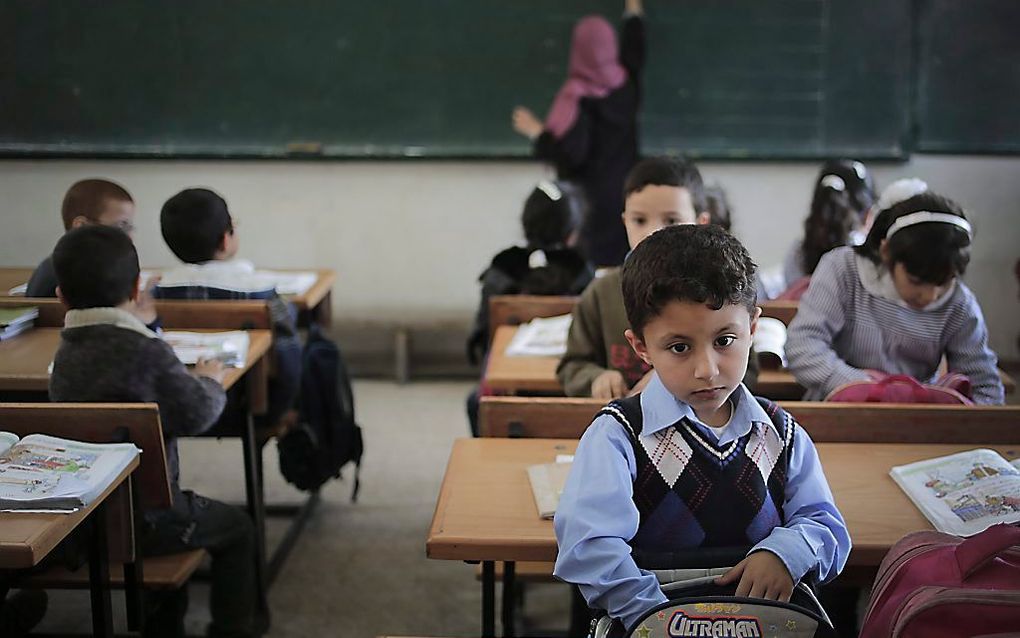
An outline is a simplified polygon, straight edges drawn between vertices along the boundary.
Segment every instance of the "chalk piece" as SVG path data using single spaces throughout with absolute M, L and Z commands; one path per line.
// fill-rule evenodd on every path
M 287 153 L 294 155 L 321 155 L 323 151 L 323 146 L 321 142 L 291 142 L 287 144 Z

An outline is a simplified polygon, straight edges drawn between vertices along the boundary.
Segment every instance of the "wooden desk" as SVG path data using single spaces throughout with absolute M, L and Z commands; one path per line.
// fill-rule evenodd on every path
M 70 514 L 0 513 L 0 569 L 27 569 L 38 565 L 52 550 L 84 521 L 88 520 L 92 527 L 89 545 L 89 563 L 93 629 L 93 636 L 113 636 L 112 613 L 111 607 L 105 513 L 105 500 L 119 488 L 140 464 L 137 455 L 90 505 Z
M 9 296 L 9 291 L 13 288 L 28 283 L 34 268 L 0 268 L 0 297 L 5 296 Z
M 556 369 L 560 357 L 548 356 L 534 356 L 522 357 L 505 355 L 506 348 L 517 331 L 517 326 L 506 325 L 497 327 L 490 352 L 484 380 L 493 390 L 506 393 L 533 392 L 562 395 L 563 389 L 556 377 Z M 762 370 L 759 375 L 757 387 L 755 393 L 777 400 L 799 399 L 805 392 L 797 383 L 792 374 L 784 370 Z
M 510 393 L 525 392 L 541 392 L 559 395 L 563 395 L 563 389 L 556 377 L 556 368 L 559 362 L 559 356 L 505 356 L 506 348 L 518 330 L 518 326 L 504 325 L 496 328 L 485 374 L 485 381 L 493 390 Z
M 61 328 L 34 328 L 12 339 L 0 342 L 0 391 L 24 391 L 47 392 L 49 381 L 48 368 L 59 346 Z M 268 373 L 266 356 L 271 346 L 271 332 L 267 330 L 253 330 L 249 332 L 250 343 L 245 368 L 228 368 L 223 387 L 228 390 L 249 372 L 250 406 L 254 414 L 263 414 L 266 408 L 266 384 Z M 198 330 L 198 332 L 215 332 L 210 330 Z
M 565 439 L 459 439 L 454 443 L 425 545 L 428 558 L 483 562 L 483 635 L 494 635 L 494 561 L 555 561 L 557 551 L 552 521 L 539 519 L 525 469 L 530 464 L 552 462 L 557 454 L 575 452 L 577 441 Z M 850 570 L 873 573 L 890 547 L 907 532 L 931 529 L 931 525 L 888 475 L 890 467 L 970 449 L 976 445 L 821 443 L 816 445 L 838 506 L 847 523 L 854 546 L 847 563 Z M 504 569 L 504 604 L 505 612 L 512 592 L 513 566 Z M 995 446 L 1008 460 L 1020 456 L 1020 443 L 1014 446 Z
M 317 278 L 315 283 L 302 295 L 287 296 L 288 301 L 294 304 L 299 312 L 299 324 L 306 325 L 312 321 L 325 327 L 329 327 L 332 320 L 332 304 L 331 300 L 332 288 L 336 278 L 335 271 L 328 269 L 316 269 Z

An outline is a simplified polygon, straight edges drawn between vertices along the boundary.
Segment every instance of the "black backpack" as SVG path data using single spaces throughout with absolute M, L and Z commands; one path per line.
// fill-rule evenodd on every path
M 349 375 L 337 345 L 323 334 L 317 325 L 310 328 L 302 357 L 301 390 L 299 400 L 299 423 L 288 431 L 278 442 L 280 469 L 285 479 L 301 490 L 315 491 L 329 479 L 341 476 L 341 470 L 349 462 L 356 463 L 352 501 L 356 501 L 360 485 L 359 475 L 363 446 L 361 429 L 355 421 L 353 397 Z

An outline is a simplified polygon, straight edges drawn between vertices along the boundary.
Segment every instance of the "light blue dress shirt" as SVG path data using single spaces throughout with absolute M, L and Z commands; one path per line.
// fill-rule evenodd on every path
M 590 606 L 604 610 L 630 627 L 654 606 L 667 600 L 654 575 L 635 566 L 628 543 L 638 531 L 640 516 L 632 496 L 637 467 L 632 444 L 624 428 L 610 415 L 601 415 L 592 423 L 580 440 L 572 468 L 558 505 L 554 522 L 559 551 L 554 573 L 558 578 L 578 585 Z M 813 569 L 821 583 L 834 578 L 844 566 L 852 545 L 844 520 L 836 507 L 813 443 L 800 426 L 795 429 L 782 511 L 784 523 L 751 549 L 773 551 L 783 562 L 796 582 Z M 690 406 L 674 398 L 655 374 L 641 395 L 642 435 L 648 435 L 672 426 L 685 416 L 706 440 L 717 440 L 721 447 L 750 432 L 753 421 L 771 425 L 771 419 L 742 383 L 730 397 L 734 407 L 730 421 L 719 435 L 698 420 Z

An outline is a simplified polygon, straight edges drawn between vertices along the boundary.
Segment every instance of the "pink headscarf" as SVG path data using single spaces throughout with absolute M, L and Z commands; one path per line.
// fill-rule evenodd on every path
M 608 21 L 600 16 L 593 15 L 582 18 L 575 26 L 572 38 L 568 77 L 557 94 L 545 122 L 545 127 L 555 138 L 561 138 L 573 126 L 578 114 L 578 101 L 584 97 L 602 97 L 623 85 L 627 78 L 627 71 L 618 63 L 618 49 L 615 31 Z

